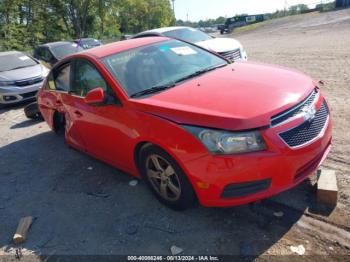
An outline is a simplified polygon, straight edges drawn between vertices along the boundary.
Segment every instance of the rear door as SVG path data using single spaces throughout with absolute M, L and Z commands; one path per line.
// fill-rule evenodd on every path
M 71 145 L 84 150 L 84 142 L 78 132 L 78 128 L 76 128 L 76 125 L 79 124 L 79 118 L 77 118 L 75 114 L 70 112 L 74 111 L 71 107 L 71 97 L 69 93 L 71 86 L 71 76 L 72 64 L 70 61 L 51 71 L 47 79 L 47 83 L 44 91 L 40 95 L 38 101 L 39 107 L 42 114 L 44 118 L 51 128 L 54 129 L 54 124 L 55 112 L 57 112 L 64 116 L 66 125 L 65 126 L 65 133 L 67 141 Z

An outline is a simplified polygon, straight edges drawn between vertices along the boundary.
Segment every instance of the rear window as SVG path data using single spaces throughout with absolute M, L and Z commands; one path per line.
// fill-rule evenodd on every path
M 181 28 L 183 29 L 178 29 L 162 33 L 166 36 L 171 38 L 175 38 L 185 40 L 185 41 L 195 43 L 212 39 L 212 37 L 205 33 L 199 30 L 191 28 Z
M 77 43 L 84 48 L 89 48 L 99 46 L 102 44 L 97 40 L 95 39 L 88 39 L 86 40 L 81 40 L 80 42 L 78 41 Z
M 16 54 L 12 54 L 4 55 L 0 56 L 0 72 L 13 70 L 32 66 L 37 65 L 38 63 L 30 57 L 22 53 L 14 53 Z

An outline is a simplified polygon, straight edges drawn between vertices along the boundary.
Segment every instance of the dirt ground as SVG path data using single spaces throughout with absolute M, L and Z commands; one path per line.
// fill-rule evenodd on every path
M 176 245 L 184 250 L 182 255 L 226 255 L 249 256 L 263 260 L 273 255 L 292 255 L 291 246 L 304 245 L 306 260 L 350 260 L 350 161 L 348 157 L 350 153 L 350 93 L 350 9 L 335 12 L 307 14 L 268 21 L 254 30 L 231 35 L 242 42 L 248 53 L 250 60 L 278 64 L 298 69 L 326 83 L 323 89 L 332 110 L 334 129 L 333 149 L 323 167 L 336 170 L 340 189 L 338 206 L 333 211 L 319 205 L 315 202 L 315 175 L 294 189 L 267 200 L 244 206 L 223 209 L 198 207 L 182 212 L 172 211 L 159 204 L 141 181 L 134 188 L 128 184 L 133 179 L 125 174 L 64 145 L 63 138 L 50 131 L 45 123 L 27 120 L 23 113 L 23 105 L 0 110 L 0 260 L 14 260 L 22 256 L 36 260 L 44 259 L 45 256 L 66 255 L 170 255 L 170 247 Z M 13 245 L 11 240 L 20 218 L 29 215 L 35 217 L 26 242 L 20 246 Z M 283 211 L 283 217 L 277 217 L 273 213 Z

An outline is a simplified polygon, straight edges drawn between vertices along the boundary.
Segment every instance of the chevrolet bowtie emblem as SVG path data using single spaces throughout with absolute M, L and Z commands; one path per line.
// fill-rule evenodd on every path
M 302 109 L 304 120 L 310 122 L 315 118 L 316 112 L 315 106 L 311 106 L 309 107 L 305 107 Z

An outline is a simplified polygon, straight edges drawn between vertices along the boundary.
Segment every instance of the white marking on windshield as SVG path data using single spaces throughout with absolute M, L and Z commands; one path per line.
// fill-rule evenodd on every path
M 197 54 L 197 52 L 193 49 L 187 46 L 182 46 L 184 47 L 177 47 L 171 48 L 172 51 L 178 55 L 183 56 Z
M 30 59 L 28 56 L 22 56 L 17 58 L 21 59 L 20 60 L 24 61 Z

